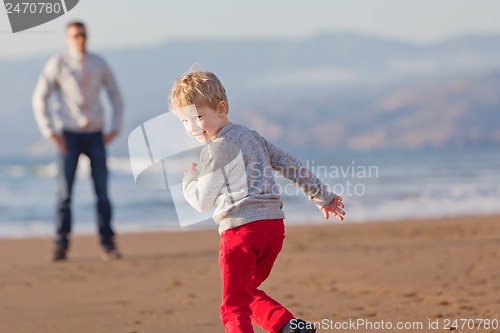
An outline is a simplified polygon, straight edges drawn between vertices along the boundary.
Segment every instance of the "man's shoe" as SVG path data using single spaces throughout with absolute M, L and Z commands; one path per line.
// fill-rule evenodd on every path
M 59 261 L 63 261 L 67 259 L 68 246 L 57 246 L 56 247 L 53 254 L 52 259 L 53 262 Z
M 122 255 L 118 250 L 114 244 L 112 244 L 103 247 L 103 252 L 101 257 L 103 261 L 108 261 L 121 259 L 122 257 Z
M 303 320 L 299 319 L 296 319 L 290 326 L 290 333 L 316 333 L 316 329 L 315 329 L 313 324 L 312 323 L 308 323 Z

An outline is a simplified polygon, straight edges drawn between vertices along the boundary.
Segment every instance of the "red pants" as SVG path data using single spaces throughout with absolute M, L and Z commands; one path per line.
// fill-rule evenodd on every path
M 289 311 L 257 287 L 268 277 L 275 261 L 282 248 L 284 237 L 284 224 L 282 219 L 275 220 L 262 220 L 249 223 L 226 231 L 221 234 L 219 252 L 219 264 L 222 281 L 222 303 L 220 309 L 221 319 L 227 333 L 253 333 L 252 322 L 267 332 L 279 333 L 281 328 L 294 317 Z

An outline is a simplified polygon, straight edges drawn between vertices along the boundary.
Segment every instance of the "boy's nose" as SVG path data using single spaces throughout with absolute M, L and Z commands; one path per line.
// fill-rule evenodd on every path
M 195 122 L 189 121 L 186 125 L 186 130 L 190 133 L 195 133 L 199 132 L 199 127 Z

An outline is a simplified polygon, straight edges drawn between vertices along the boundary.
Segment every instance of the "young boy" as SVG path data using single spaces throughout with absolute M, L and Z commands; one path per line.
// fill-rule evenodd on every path
M 202 143 L 208 143 L 201 152 L 199 172 L 194 162 L 185 170 L 183 181 L 184 198 L 197 210 L 202 211 L 215 207 L 213 218 L 218 225 L 220 234 L 219 263 L 222 281 L 222 303 L 220 309 L 220 317 L 227 333 L 253 333 L 252 322 L 267 332 L 278 333 L 300 333 L 315 332 L 315 329 L 305 329 L 306 323 L 294 317 L 289 311 L 258 288 L 269 275 L 284 242 L 284 215 L 277 187 L 271 170 L 276 171 L 299 186 L 322 211 L 327 220 L 330 214 L 342 221 L 345 214 L 341 197 L 327 191 L 326 186 L 296 158 L 278 148 L 254 131 L 243 126 L 230 123 L 228 116 L 228 102 L 225 90 L 218 78 L 211 72 L 194 71 L 182 76 L 174 83 L 170 96 L 170 108 L 183 122 L 187 134 Z

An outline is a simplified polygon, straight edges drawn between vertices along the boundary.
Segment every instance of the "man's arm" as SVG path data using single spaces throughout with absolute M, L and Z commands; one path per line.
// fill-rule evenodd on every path
M 57 77 L 59 57 L 52 57 L 47 63 L 42 71 L 34 91 L 32 98 L 32 106 L 36 122 L 40 131 L 45 138 L 49 139 L 55 135 L 57 135 L 55 129 L 48 105 L 49 98 L 57 86 Z
M 57 88 L 57 75 L 59 71 L 59 57 L 57 56 L 50 59 L 42 71 L 33 94 L 32 101 L 33 110 L 36 122 L 40 131 L 45 138 L 53 142 L 60 151 L 67 151 L 67 146 L 64 137 L 56 132 L 48 105 L 49 99 L 54 90 Z
M 105 87 L 108 95 L 110 99 L 112 107 L 112 121 L 110 133 L 107 133 L 104 137 L 104 142 L 107 143 L 113 140 L 117 136 L 121 129 L 123 122 L 123 114 L 124 104 L 123 99 L 121 93 L 114 76 L 111 70 L 107 64 L 105 64 L 105 69 L 103 81 Z

